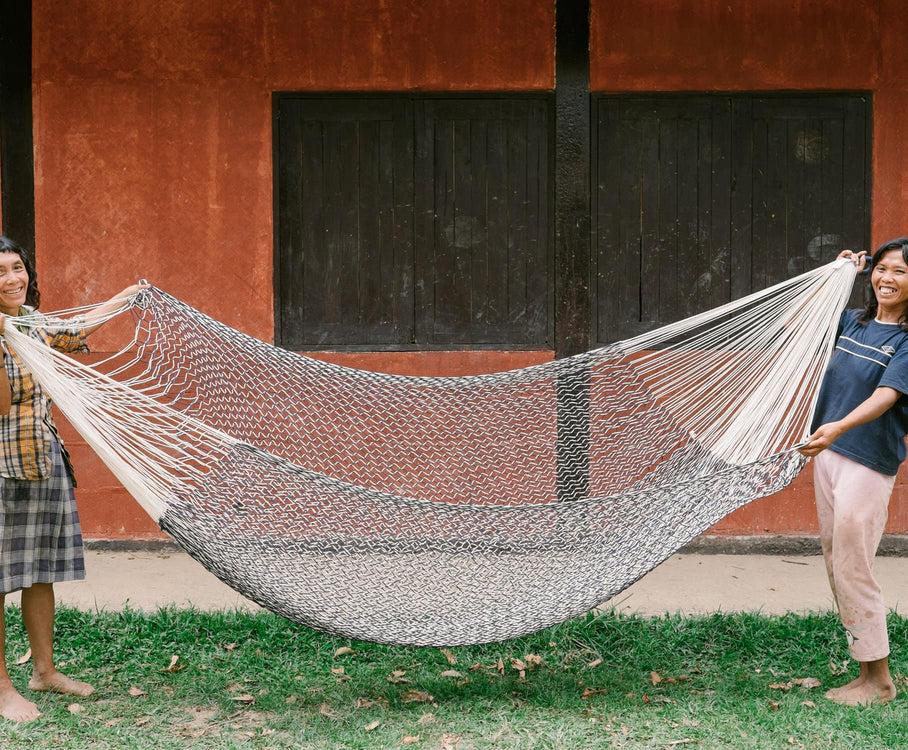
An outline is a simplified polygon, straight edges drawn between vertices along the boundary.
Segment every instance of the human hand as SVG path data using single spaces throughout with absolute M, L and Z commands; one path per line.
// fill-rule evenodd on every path
M 843 250 L 837 257 L 837 259 L 850 259 L 858 269 L 858 273 L 861 273 L 864 269 L 868 260 L 868 256 L 866 251 L 855 252 L 850 250 Z
M 113 298 L 115 299 L 126 299 L 139 292 L 149 288 L 150 284 L 144 279 L 140 279 L 137 283 L 129 286 L 124 289 Z
M 800 454 L 810 457 L 815 456 L 830 446 L 844 431 L 836 422 L 823 424 L 809 437 L 804 445 L 797 449 Z

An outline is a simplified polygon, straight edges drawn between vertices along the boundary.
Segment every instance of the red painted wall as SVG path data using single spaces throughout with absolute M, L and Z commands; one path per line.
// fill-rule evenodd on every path
M 158 0 L 75 0 L 65 3 L 33 0 L 36 221 L 39 272 L 47 309 L 106 297 L 141 276 L 241 330 L 268 341 L 273 336 L 271 93 L 280 90 L 551 90 L 554 85 L 554 3 L 535 0 Z M 623 2 L 592 0 L 591 79 L 593 91 L 703 90 L 872 90 L 874 117 L 873 240 L 908 232 L 908 198 L 900 180 L 908 165 L 903 122 L 908 122 L 908 78 L 902 56 L 906 24 L 898 0 L 879 0 L 869 7 L 849 0 L 638 0 Z M 153 537 L 158 531 L 73 432 L 64 427 L 81 479 L 78 495 L 86 537 Z M 354 366 L 417 374 L 454 374 L 508 369 L 551 358 L 551 352 L 425 353 L 322 355 Z M 722 533 L 806 533 L 814 530 L 809 471 L 790 490 L 735 513 L 715 528 Z M 900 478 L 889 530 L 908 532 L 908 491 Z M 114 337 L 102 330 L 92 339 L 97 352 L 111 349 Z

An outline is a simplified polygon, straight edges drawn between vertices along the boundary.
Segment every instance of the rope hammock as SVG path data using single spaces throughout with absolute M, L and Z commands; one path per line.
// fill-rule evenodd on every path
M 807 435 L 819 385 L 856 270 L 844 259 L 681 322 L 578 356 L 504 373 L 463 377 L 407 377 L 354 370 L 275 348 L 221 324 L 153 286 L 130 300 L 136 332 L 128 347 L 91 368 L 24 335 L 13 326 L 39 325 L 35 317 L 10 318 L 5 335 L 14 352 L 134 498 L 186 551 L 235 590 L 280 615 L 336 635 L 402 645 L 458 645 L 499 640 L 535 631 L 586 612 L 621 591 L 734 509 L 788 485 L 806 460 L 791 448 Z

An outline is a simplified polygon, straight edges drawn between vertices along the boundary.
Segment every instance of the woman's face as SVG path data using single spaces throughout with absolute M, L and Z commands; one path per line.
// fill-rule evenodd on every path
M 9 315 L 18 315 L 19 307 L 25 303 L 29 278 L 23 261 L 17 253 L 9 252 L 0 252 L 0 312 Z
M 886 311 L 902 314 L 908 307 L 908 268 L 900 250 L 893 249 L 885 252 L 872 270 L 872 284 L 880 309 Z

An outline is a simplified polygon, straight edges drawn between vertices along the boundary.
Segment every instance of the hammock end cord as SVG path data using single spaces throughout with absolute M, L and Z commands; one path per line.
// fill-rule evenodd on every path
M 839 257 L 830 262 L 830 266 L 835 269 L 851 268 L 853 271 L 853 280 L 857 280 L 861 276 L 866 276 L 870 271 L 871 266 L 869 262 L 860 263 L 861 258 L 866 259 L 868 262 L 870 257 L 865 254 L 859 256 L 853 252 L 851 257 Z M 782 453 L 789 453 L 796 452 L 810 444 L 810 436 L 811 432 L 803 436 L 803 439 L 783 450 Z M 810 420 L 807 424 L 811 424 L 816 407 L 816 399 L 815 399 L 810 411 Z M 831 356 L 831 350 L 835 342 L 831 340 L 829 348 L 830 350 L 829 356 Z M 805 455 L 805 459 L 809 461 L 811 457 Z

